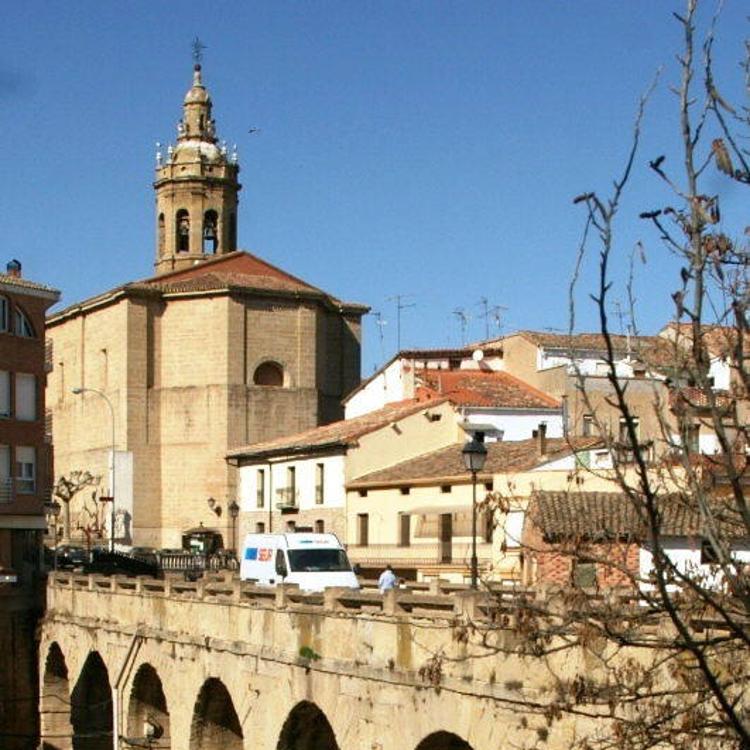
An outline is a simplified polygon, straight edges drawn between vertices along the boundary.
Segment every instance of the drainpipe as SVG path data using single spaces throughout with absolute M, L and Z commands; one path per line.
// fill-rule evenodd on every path
M 273 487 L 273 463 L 269 460 L 268 464 L 269 476 L 269 480 L 268 485 L 269 489 L 268 502 L 268 533 L 272 533 L 272 509 Z
M 113 687 L 113 750 L 120 750 L 120 722 L 121 694 L 123 679 L 126 673 L 132 665 L 133 661 L 139 650 L 143 640 L 140 627 L 138 628 L 132 638 L 124 660 L 119 671 Z

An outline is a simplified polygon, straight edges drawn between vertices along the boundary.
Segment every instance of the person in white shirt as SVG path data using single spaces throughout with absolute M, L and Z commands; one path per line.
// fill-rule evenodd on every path
M 393 588 L 395 588 L 398 583 L 398 579 L 392 569 L 391 565 L 387 565 L 386 568 L 380 576 L 378 582 L 378 587 L 381 593 Z

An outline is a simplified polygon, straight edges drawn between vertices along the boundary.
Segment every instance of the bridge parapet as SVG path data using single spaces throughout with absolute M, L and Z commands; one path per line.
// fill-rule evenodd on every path
M 51 576 L 48 588 L 48 619 L 73 619 L 129 632 L 140 631 L 223 647 L 248 653 L 273 652 L 290 662 L 308 661 L 356 671 L 385 670 L 392 680 L 431 684 L 436 683 L 435 662 L 439 657 L 441 685 L 455 678 L 477 695 L 503 692 L 501 673 L 514 673 L 506 681 L 517 685 L 516 672 L 528 672 L 517 658 L 499 654 L 514 636 L 511 618 L 493 630 L 492 646 L 468 636 L 467 625 L 497 621 L 503 598 L 522 594 L 461 591 L 450 595 L 393 589 L 385 593 L 338 588 L 319 593 L 304 592 L 294 585 L 282 585 L 275 588 L 261 587 L 231 577 L 194 581 L 60 573 Z M 490 656 L 497 651 L 497 658 L 466 658 L 470 656 Z M 526 687 L 533 689 L 542 685 L 528 683 Z

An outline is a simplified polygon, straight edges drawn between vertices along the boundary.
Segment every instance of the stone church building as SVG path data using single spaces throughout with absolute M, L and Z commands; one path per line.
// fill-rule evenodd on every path
M 225 547 L 235 547 L 235 529 L 228 508 L 236 496 L 236 470 L 223 459 L 231 448 L 299 431 L 342 418 L 341 400 L 360 381 L 360 323 L 368 307 L 340 300 L 257 257 L 237 249 L 238 163 L 218 142 L 210 97 L 203 83 L 200 65 L 195 66 L 193 83 L 184 100 L 176 145 L 156 160 L 156 275 L 120 286 L 56 312 L 48 320 L 48 335 L 53 347 L 53 368 L 48 380 L 47 404 L 52 417 L 56 477 L 83 469 L 102 479 L 80 491 L 71 503 L 70 535 L 74 538 L 107 538 L 112 505 L 105 498 L 115 494 L 115 541 L 139 546 L 180 547 L 186 531 L 205 529 L 221 533 Z

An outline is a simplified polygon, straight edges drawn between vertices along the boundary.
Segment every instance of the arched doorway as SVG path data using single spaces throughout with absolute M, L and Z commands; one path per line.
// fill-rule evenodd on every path
M 71 720 L 73 731 L 73 750 L 111 750 L 113 743 L 112 737 L 113 723 L 112 693 L 107 668 L 98 652 L 91 652 L 87 658 L 71 696 Z
M 227 689 L 219 679 L 210 678 L 202 686 L 195 704 L 193 712 L 189 750 L 243 750 L 243 736 L 239 720 L 230 695 Z
M 324 714 L 314 703 L 304 701 L 297 704 L 289 714 L 282 728 L 276 750 L 339 750 L 332 727 Z
M 438 731 L 427 736 L 418 744 L 416 750 L 472 750 L 472 747 L 465 741 L 457 735 L 446 731 Z
M 144 747 L 162 750 L 171 749 L 170 728 L 170 718 L 161 680 L 156 671 L 150 664 L 142 664 L 134 678 L 129 700 L 126 726 L 127 738 L 132 743 L 142 743 Z
M 46 657 L 40 700 L 40 726 L 42 745 L 43 750 L 72 750 L 71 700 L 67 666 L 60 646 L 56 642 L 51 644 Z

